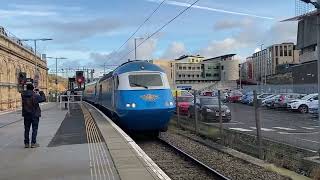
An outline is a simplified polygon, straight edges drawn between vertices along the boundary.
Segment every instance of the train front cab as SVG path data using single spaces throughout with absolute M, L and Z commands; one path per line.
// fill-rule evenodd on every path
M 166 129 L 175 107 L 174 102 L 168 81 L 165 73 L 161 72 L 143 71 L 137 72 L 130 72 L 122 74 L 116 77 L 117 90 L 115 92 L 115 110 L 120 119 L 120 123 L 125 129 L 133 131 L 162 131 Z

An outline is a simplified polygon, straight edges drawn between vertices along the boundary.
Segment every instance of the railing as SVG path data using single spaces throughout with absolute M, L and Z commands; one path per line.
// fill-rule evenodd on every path
M 22 41 L 17 37 L 13 34 L 4 28 L 5 27 L 0 26 L 0 35 L 1 35 L 7 38 L 13 42 L 27 50 L 33 54 L 34 54 L 35 51 L 34 50 L 31 46 L 26 43 Z M 38 55 L 41 60 L 41 53 L 37 52 L 37 57 Z
M 69 116 L 70 114 L 70 105 L 71 103 L 73 107 L 73 104 L 81 103 L 83 98 L 83 96 L 81 95 L 60 95 L 59 98 L 60 105 L 60 109 L 62 108 L 62 104 L 66 104 L 67 106 Z

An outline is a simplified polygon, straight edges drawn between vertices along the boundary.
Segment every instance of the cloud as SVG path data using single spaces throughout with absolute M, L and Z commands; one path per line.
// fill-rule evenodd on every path
M 196 9 L 205 10 L 209 11 L 222 13 L 229 14 L 244 16 L 258 18 L 262 19 L 273 20 L 274 18 L 272 17 L 256 15 L 257 14 L 251 14 L 240 12 L 233 11 L 221 9 L 219 9 L 203 6 L 193 5 L 192 8 Z M 166 4 L 171 5 L 183 7 L 188 7 L 192 4 L 188 3 L 180 2 L 178 1 L 169 0 L 165 1 Z M 147 0 L 145 1 L 159 3 L 163 1 L 161 0 Z
M 220 21 L 219 21 L 214 24 L 214 29 L 217 30 L 222 30 L 233 29 L 244 28 L 253 24 L 253 20 L 249 19 L 236 20 L 234 19 L 225 19 Z
M 109 65 L 119 65 L 125 62 L 129 59 L 134 60 L 134 41 L 130 40 L 128 44 L 126 45 L 124 49 L 118 52 L 102 53 L 104 52 L 91 52 L 90 54 L 90 58 L 94 64 L 101 64 L 101 65 L 105 63 Z M 157 46 L 157 39 L 150 39 L 146 41 L 141 45 L 141 46 L 137 48 L 137 59 L 141 60 L 145 60 L 152 59 Z M 143 42 L 141 42 L 137 41 L 137 45 L 138 45 Z
M 242 28 L 236 33 L 229 37 L 225 38 L 221 40 L 214 40 L 205 47 L 199 49 L 198 52 L 205 56 L 213 57 L 231 53 L 241 53 L 250 49 L 254 50 L 263 43 L 265 48 L 266 47 L 274 44 L 286 42 L 296 42 L 297 30 L 297 22 L 289 23 L 281 23 L 277 22 L 272 25 L 269 29 L 265 29 L 265 27 L 258 27 L 253 23 L 246 26 Z M 252 54 L 240 54 L 242 57 L 249 56 Z
M 163 54 L 162 58 L 167 59 L 175 59 L 180 56 L 184 54 L 186 54 L 187 51 L 184 44 L 180 42 L 172 42 L 169 46 L 165 51 Z
M 32 29 L 35 27 L 39 27 L 53 33 L 53 37 L 55 42 L 64 43 L 68 43 L 75 42 L 92 37 L 99 35 L 105 35 L 114 31 L 124 26 L 124 25 L 120 20 L 112 19 L 101 17 L 98 18 L 81 20 L 77 20 L 63 21 L 65 20 L 57 21 L 49 20 L 38 22 L 33 22 L 26 24 L 21 24 L 14 26 L 18 28 L 23 28 Z
M 6 10 L 0 9 L 0 18 L 16 17 L 21 16 L 34 16 L 43 17 L 56 15 L 58 13 L 51 11 L 35 11 L 19 10 Z
M 226 39 L 219 41 L 214 41 L 208 44 L 207 47 L 203 48 L 200 50 L 200 54 L 206 57 L 211 57 L 220 56 L 220 55 L 232 53 L 233 50 L 237 48 L 241 45 L 236 39 L 232 38 L 226 38 Z

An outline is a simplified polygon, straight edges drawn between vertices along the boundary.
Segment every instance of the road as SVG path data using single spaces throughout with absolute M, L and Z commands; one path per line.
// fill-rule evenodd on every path
M 264 108 L 260 108 L 260 113 L 261 127 L 262 136 L 268 138 L 272 140 L 278 141 L 302 148 L 314 151 L 318 151 L 320 148 L 320 129 L 319 124 L 320 124 L 316 118 L 312 118 L 309 114 L 301 114 L 297 112 L 291 112 L 284 110 L 276 110 Z M 224 128 L 239 131 L 246 133 L 252 134 L 256 134 L 256 124 L 255 120 L 254 107 L 242 104 L 226 104 L 229 106 L 232 113 L 232 119 L 230 123 L 224 123 Z M 212 123 L 213 125 L 217 125 L 216 123 Z

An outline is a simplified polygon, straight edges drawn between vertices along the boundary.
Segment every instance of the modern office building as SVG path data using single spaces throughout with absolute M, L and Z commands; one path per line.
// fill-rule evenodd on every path
M 156 64 L 162 68 L 166 73 L 171 87 L 174 88 L 197 89 L 201 89 L 211 85 L 216 82 L 226 82 L 235 81 L 239 79 L 239 66 L 240 60 L 235 58 L 235 54 L 228 54 L 226 55 L 220 56 L 212 58 L 206 58 L 202 56 L 198 55 L 184 55 L 174 60 L 165 60 L 161 59 L 157 60 L 150 60 L 149 62 Z
M 254 76 L 254 80 L 260 82 L 264 83 L 267 78 L 267 76 L 274 75 L 276 74 L 276 70 L 277 66 L 285 64 L 298 64 L 299 62 L 299 51 L 294 44 L 295 43 L 283 43 L 279 44 L 275 44 L 253 54 L 252 56 Z

